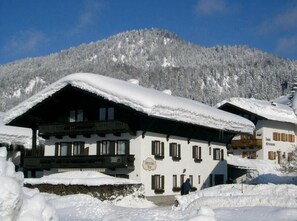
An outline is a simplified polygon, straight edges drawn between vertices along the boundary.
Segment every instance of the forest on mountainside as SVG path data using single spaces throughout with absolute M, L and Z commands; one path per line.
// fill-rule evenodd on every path
M 0 111 L 6 111 L 60 78 L 69 74 L 79 72 L 91 72 L 125 80 L 137 78 L 142 86 L 154 88 L 160 90 L 170 89 L 173 95 L 185 97 L 211 105 L 215 104 L 227 98 L 234 97 L 251 97 L 269 100 L 290 92 L 290 88 L 297 73 L 297 61 L 284 59 L 247 46 L 217 46 L 209 48 L 187 42 L 180 38 L 175 34 L 161 29 L 145 29 L 130 31 L 118 34 L 109 38 L 67 49 L 60 52 L 41 57 L 23 59 L 8 64 L 0 65 Z

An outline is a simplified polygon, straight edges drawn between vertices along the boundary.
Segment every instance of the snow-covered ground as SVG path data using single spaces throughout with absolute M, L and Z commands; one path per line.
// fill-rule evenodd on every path
M 197 220 L 201 221 L 222 220 L 222 221 L 235 220 L 248 221 L 253 220 L 287 221 L 296 220 L 297 214 L 297 186 L 290 184 L 261 184 L 257 185 L 237 184 L 222 185 L 209 188 L 184 196 L 175 196 L 179 203 L 177 207 L 173 205 L 163 207 L 159 207 L 144 198 L 139 198 L 133 194 L 125 197 L 119 197 L 111 201 L 103 201 L 88 195 L 80 194 L 63 196 L 41 193 L 36 189 L 32 190 L 23 187 L 24 178 L 22 173 L 18 172 L 14 172 L 14 164 L 5 160 L 7 152 L 5 148 L 0 148 L 0 220 L 58 220 L 81 221 L 104 220 L 102 221 L 121 220 L 133 221 L 144 220 L 189 220 L 193 221 Z M 62 174 L 49 176 L 42 179 L 34 180 L 28 179 L 24 182 L 30 183 L 34 182 L 39 183 L 62 183 L 66 184 L 84 183 L 87 185 L 97 185 L 127 183 L 134 183 L 134 181 L 110 177 L 96 172 L 71 172 Z M 274 173 L 279 176 L 279 171 L 270 165 L 267 171 L 264 170 L 265 166 L 262 162 L 252 161 L 255 169 L 259 168 L 259 174 Z M 232 159 L 233 163 L 241 164 L 243 166 L 249 162 L 236 159 Z

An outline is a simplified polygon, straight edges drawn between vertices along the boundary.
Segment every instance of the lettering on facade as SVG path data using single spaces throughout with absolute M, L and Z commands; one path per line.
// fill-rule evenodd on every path
M 271 141 L 270 143 L 271 139 L 266 137 L 266 145 L 269 146 L 275 146 L 275 143 L 271 143 Z
M 156 170 L 157 166 L 156 161 L 150 157 L 149 157 L 144 160 L 143 161 L 142 166 L 144 170 L 152 171 Z

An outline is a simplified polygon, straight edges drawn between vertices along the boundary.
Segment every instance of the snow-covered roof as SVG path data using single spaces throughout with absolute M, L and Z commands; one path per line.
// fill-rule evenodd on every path
M 63 88 L 67 85 L 71 85 L 75 87 L 95 94 L 116 103 L 119 103 L 130 107 L 137 111 L 156 117 L 179 121 L 226 131 L 249 133 L 252 133 L 254 126 L 251 122 L 241 117 L 195 101 L 180 97 L 169 95 L 151 88 L 147 88 L 125 81 L 104 76 L 98 74 L 84 73 L 76 73 L 65 77 L 52 84 L 40 92 L 8 111 L 5 117 L 5 123 L 8 123 L 20 116 L 33 107 Z
M 297 118 L 292 108 L 287 105 L 282 104 L 274 102 L 259 100 L 253 98 L 247 99 L 249 98 L 241 98 L 235 97 L 233 98 L 227 99 L 221 102 L 216 105 L 218 108 L 223 106 L 227 104 L 229 104 L 257 115 L 269 120 L 271 120 L 283 122 L 287 122 L 295 124 L 297 124 Z
M 29 148 L 31 147 L 32 137 L 32 133 L 31 129 L 18 127 L 10 126 L 6 126 L 3 121 L 4 116 L 5 114 L 4 112 L 0 112 L 0 143 L 14 144 L 23 145 L 27 148 Z

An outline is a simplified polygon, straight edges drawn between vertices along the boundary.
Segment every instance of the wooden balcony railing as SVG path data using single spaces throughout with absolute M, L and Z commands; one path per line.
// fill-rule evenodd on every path
M 252 148 L 256 147 L 258 148 L 262 148 L 262 139 L 243 139 L 241 140 L 233 140 L 231 141 L 231 145 L 228 145 L 229 148 Z
M 60 124 L 54 124 L 40 125 L 38 129 L 39 131 L 39 135 L 42 136 L 53 136 L 74 135 L 94 134 L 115 133 L 131 132 L 129 125 L 127 123 L 118 121 L 105 121 L 103 122 L 76 122 Z
M 87 155 L 89 156 L 82 155 L 77 156 L 45 156 L 41 157 L 31 156 L 26 156 L 24 159 L 24 168 L 27 169 L 45 170 L 53 168 L 107 168 L 111 169 L 120 168 L 126 168 L 134 170 L 134 161 L 135 159 L 134 155 L 94 155 Z

